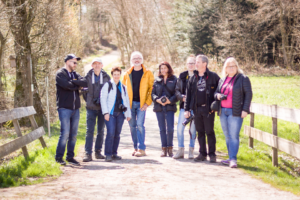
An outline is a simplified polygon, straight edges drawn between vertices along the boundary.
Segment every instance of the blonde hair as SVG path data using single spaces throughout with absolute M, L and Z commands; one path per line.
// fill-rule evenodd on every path
M 224 77 L 225 77 L 229 74 L 226 73 L 226 70 L 228 63 L 234 63 L 236 65 L 237 69 L 237 74 L 243 74 L 243 70 L 239 67 L 237 60 L 233 57 L 228 57 L 230 58 L 227 58 L 223 66 L 222 75 Z
M 196 56 L 193 54 L 192 54 L 188 56 L 186 60 L 186 64 L 190 58 L 196 59 Z

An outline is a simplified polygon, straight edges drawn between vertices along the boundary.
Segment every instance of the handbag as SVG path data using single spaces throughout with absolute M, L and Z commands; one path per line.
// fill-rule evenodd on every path
M 214 111 L 219 112 L 220 106 L 220 102 L 222 101 L 218 100 L 216 100 L 212 102 L 211 106 L 211 110 Z

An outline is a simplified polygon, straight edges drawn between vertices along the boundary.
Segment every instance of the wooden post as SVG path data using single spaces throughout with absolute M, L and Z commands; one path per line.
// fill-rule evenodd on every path
M 50 120 L 49 105 L 48 90 L 49 85 L 48 82 L 48 77 L 44 78 L 46 79 L 46 93 L 47 107 L 47 120 L 48 130 L 48 134 L 49 138 L 51 136 L 50 125 Z
M 278 135 L 277 128 L 277 105 L 272 105 L 272 110 L 273 114 L 275 111 L 275 117 L 272 117 L 272 132 L 274 136 L 277 136 Z M 278 151 L 277 147 L 272 147 L 272 162 L 273 166 L 279 167 L 278 166 Z
M 250 113 L 250 127 L 254 127 L 254 115 L 255 117 L 254 113 Z M 249 137 L 248 142 L 248 144 L 250 148 L 254 148 L 253 145 L 253 138 Z
M 38 126 L 34 118 L 34 115 L 30 115 L 29 117 L 33 131 L 34 130 L 38 128 Z M 46 148 L 47 147 L 45 142 L 42 136 L 39 138 L 39 139 L 43 148 Z
M 19 123 L 17 119 L 14 119 L 13 122 L 16 133 L 17 133 L 18 137 L 22 137 L 22 135 Z M 25 158 L 25 159 L 28 158 L 29 158 L 29 154 L 26 146 L 24 146 L 23 148 L 22 146 L 22 151 Z

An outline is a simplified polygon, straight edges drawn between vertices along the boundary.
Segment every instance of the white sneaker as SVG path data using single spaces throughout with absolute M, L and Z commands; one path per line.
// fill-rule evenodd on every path
M 188 158 L 190 159 L 194 159 L 194 148 L 190 147 L 189 148 L 189 153 Z
M 237 161 L 235 160 L 230 160 L 230 162 L 229 167 L 232 168 L 237 168 Z
M 184 158 L 184 147 L 179 147 L 177 152 L 176 155 L 173 156 L 173 159 L 177 159 Z

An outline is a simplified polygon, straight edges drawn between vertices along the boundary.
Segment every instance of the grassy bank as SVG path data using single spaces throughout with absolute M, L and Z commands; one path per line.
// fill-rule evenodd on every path
M 0 167 L 0 187 L 8 187 L 24 185 L 29 185 L 38 183 L 43 182 L 50 179 L 54 179 L 58 177 L 62 173 L 61 166 L 55 162 L 55 158 L 56 147 L 60 133 L 60 127 L 59 122 L 51 125 L 51 138 L 46 135 L 44 137 L 48 148 L 44 149 L 42 148 L 39 140 L 37 140 L 27 146 L 30 155 L 30 159 L 26 159 L 21 155 L 3 163 Z M 86 111 L 84 107 L 81 110 L 79 126 L 76 147 L 75 152 L 78 152 L 78 147 L 82 146 L 85 142 L 86 122 Z M 21 150 L 18 150 L 20 154 L 21 154 Z
M 279 167 L 272 167 L 272 148 L 258 141 L 254 140 L 254 149 L 250 149 L 248 146 L 248 138 L 243 134 L 244 129 L 242 128 L 240 135 L 240 147 L 238 155 L 238 166 L 248 173 L 279 189 L 289 191 L 300 196 L 300 168 L 299 159 L 298 161 L 282 152 L 279 152 Z M 300 77 L 250 77 L 253 90 L 253 102 L 265 104 L 276 104 L 280 106 L 291 108 L 300 108 Z M 278 120 L 278 133 L 279 137 L 285 138 L 299 144 L 299 125 L 294 123 L 287 122 L 282 120 Z M 259 115 L 255 115 L 255 128 L 271 133 L 272 129 L 272 120 L 270 117 L 266 117 Z M 215 129 L 217 140 L 217 151 L 227 152 L 224 136 L 221 127 L 219 117 L 216 117 L 215 124 Z M 248 116 L 244 121 L 244 125 L 250 125 L 250 117 Z

